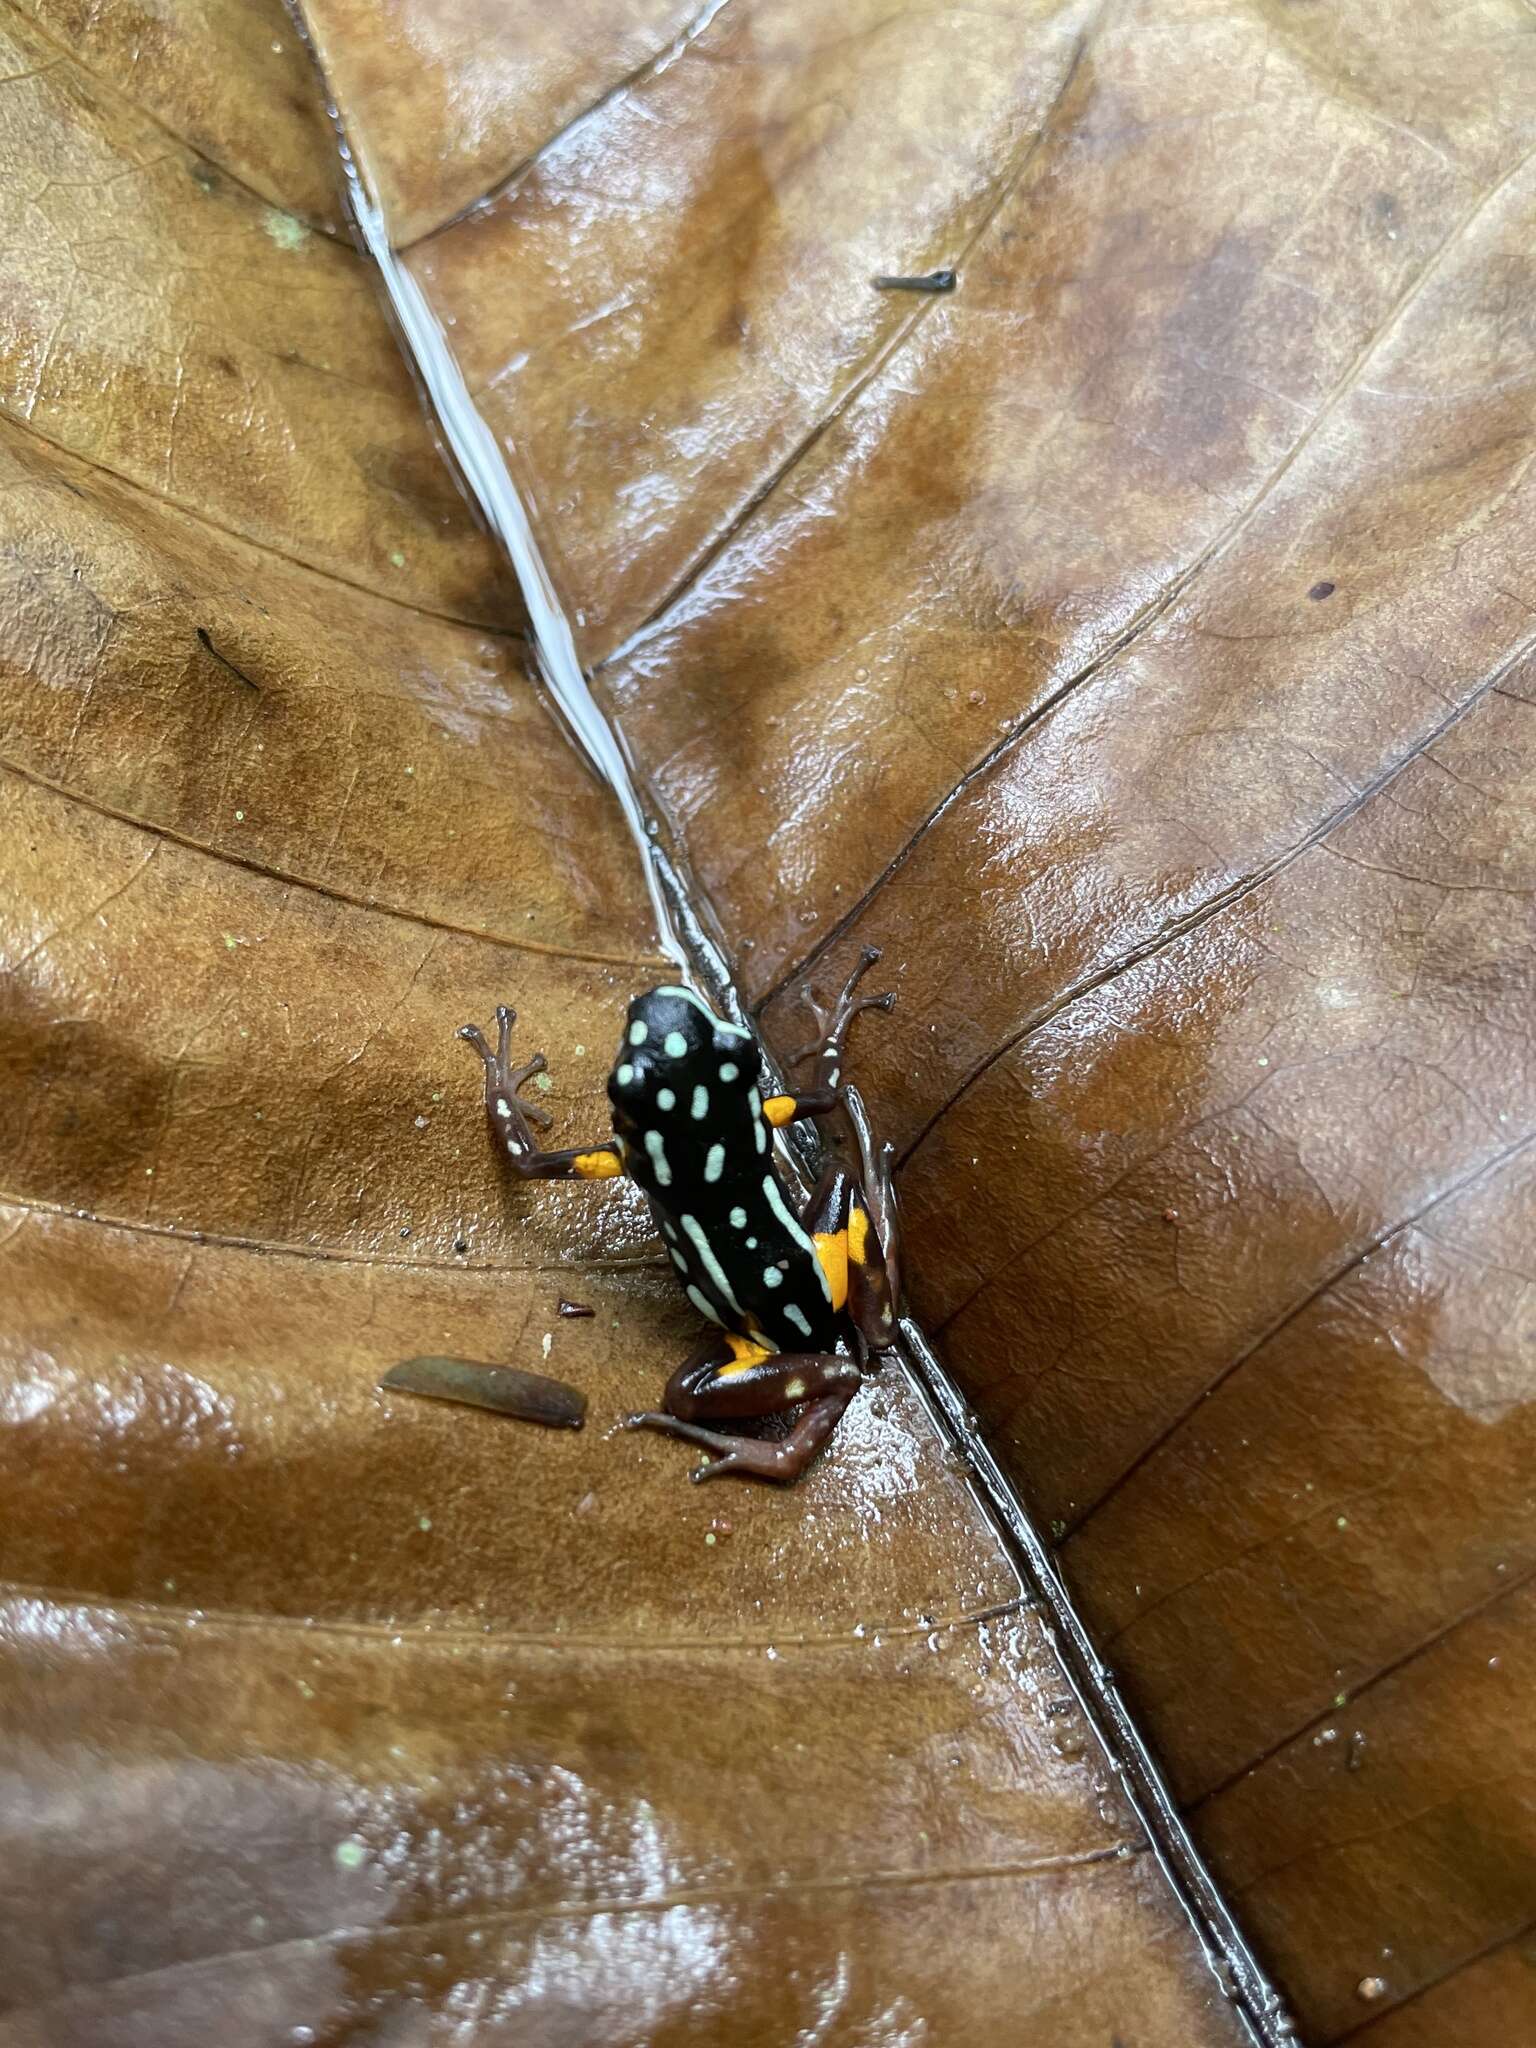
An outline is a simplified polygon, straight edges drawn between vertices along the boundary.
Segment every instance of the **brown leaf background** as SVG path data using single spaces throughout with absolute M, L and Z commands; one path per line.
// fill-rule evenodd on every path
M 902 1152 L 913 1300 L 1042 1524 L 1228 1895 L 1314 2042 L 1511 2042 L 1536 2030 L 1532 1777 L 1532 777 L 1533 12 L 1515 0 L 1061 4 L 505 8 L 318 0 L 308 17 L 333 93 L 485 415 L 509 441 L 601 689 L 776 1046 L 799 1042 L 795 989 L 879 941 L 902 1003 L 857 1044 L 860 1082 Z M 621 1192 L 500 1188 L 453 1025 L 509 997 L 550 1057 L 561 1132 L 595 1130 L 619 1006 L 656 968 L 635 856 L 525 678 L 517 598 L 433 445 L 368 273 L 342 235 L 317 87 L 287 19 L 259 5 L 82 8 L 27 0 L 0 15 L 0 531 L 5 853 L 0 923 L 4 1286 L 7 2042 L 343 2041 L 1228 2043 L 1238 2035 L 991 1530 L 900 1374 L 863 1397 L 798 1491 L 688 1490 L 676 1446 L 604 1436 L 691 1340 L 636 1205 Z M 538 1433 L 374 1393 L 383 1365 L 426 1348 L 539 1363 L 543 1338 L 595 1405 L 581 1437 Z M 874 293 L 872 271 L 960 266 L 952 299 Z

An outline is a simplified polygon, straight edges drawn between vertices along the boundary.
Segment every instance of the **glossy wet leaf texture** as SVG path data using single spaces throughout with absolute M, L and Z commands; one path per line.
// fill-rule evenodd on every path
M 1536 2036 L 1535 1509 L 1536 524 L 1536 15 L 1520 0 L 1008 0 L 979 5 L 313 0 L 307 28 L 392 233 L 530 500 L 599 694 L 774 1046 L 803 1041 L 798 991 L 879 943 L 901 1002 L 859 1028 L 857 1077 L 901 1157 L 911 1293 L 1150 1734 L 1193 1835 L 1310 2043 L 1476 2048 Z M 609 1433 L 694 1339 L 641 1212 L 622 1190 L 504 1187 L 455 1025 L 515 1002 L 564 1142 L 595 1136 L 622 1001 L 658 971 L 634 850 L 529 682 L 517 591 L 461 501 L 339 208 L 320 86 L 291 22 L 275 5 L 0 5 L 0 1266 L 5 2044 L 707 2044 L 1224 2048 L 1242 2037 L 987 1521 L 900 1372 L 861 1393 L 831 1451 L 797 1492 L 687 1487 L 681 1446 Z M 588 1398 L 584 1430 L 543 1430 L 377 1388 L 390 1365 L 428 1354 L 551 1372 Z M 947 267 L 952 294 L 876 291 L 872 276 Z

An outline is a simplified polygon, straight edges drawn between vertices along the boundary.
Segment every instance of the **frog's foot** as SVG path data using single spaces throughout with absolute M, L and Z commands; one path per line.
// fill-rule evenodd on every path
M 889 1012 L 897 999 L 894 990 L 875 996 L 856 996 L 856 990 L 865 973 L 881 958 L 881 948 L 865 947 L 830 1011 L 822 1007 L 808 984 L 802 986 L 801 997 L 816 1019 L 821 1036 L 791 1057 L 787 1065 L 792 1070 L 811 1057 L 818 1059 L 817 1083 L 822 1087 L 835 1090 L 839 1084 L 845 1037 L 852 1020 L 864 1010 L 877 1009 Z
M 711 1461 L 696 1468 L 689 1475 L 694 1484 L 732 1473 L 787 1485 L 799 1478 L 834 1428 L 857 1385 L 856 1373 L 847 1387 L 808 1403 L 791 1431 L 785 1437 L 766 1439 L 721 1433 L 661 1412 L 634 1413 L 623 1420 L 626 1429 L 650 1428 L 720 1454 Z
M 477 1024 L 465 1024 L 455 1034 L 474 1048 L 484 1064 L 487 1109 L 499 1129 L 510 1139 L 521 1138 L 525 1151 L 535 1150 L 530 1125 L 545 1130 L 552 1122 L 551 1114 L 538 1105 L 520 1098 L 519 1091 L 531 1078 L 547 1070 L 546 1057 L 540 1052 L 517 1068 L 510 1064 L 511 1031 L 516 1019 L 516 1012 L 504 1004 L 496 1008 L 498 1039 L 494 1053 Z

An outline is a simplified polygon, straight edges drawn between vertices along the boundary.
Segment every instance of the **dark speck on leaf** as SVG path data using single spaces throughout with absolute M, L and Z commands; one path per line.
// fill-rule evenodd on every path
M 590 1306 L 562 1298 L 558 1304 L 558 1312 L 560 1316 L 568 1318 L 592 1318 L 595 1313 L 594 1309 Z
M 1309 598 L 1315 601 L 1321 601 L 1331 596 L 1335 591 L 1337 586 L 1334 582 L 1325 580 L 1317 583 L 1311 587 L 1308 593 Z
M 469 1243 L 461 1237 L 454 1240 L 452 1248 L 455 1254 L 461 1256 L 467 1255 L 470 1248 Z
M 215 646 L 206 628 L 199 626 L 196 630 L 196 637 L 202 647 L 212 658 L 249 688 L 259 691 L 261 686 L 229 659 Z
M 942 268 L 923 275 L 878 275 L 872 280 L 876 288 L 884 290 L 902 290 L 929 293 L 945 293 L 953 290 L 957 282 L 957 273 L 951 268 Z

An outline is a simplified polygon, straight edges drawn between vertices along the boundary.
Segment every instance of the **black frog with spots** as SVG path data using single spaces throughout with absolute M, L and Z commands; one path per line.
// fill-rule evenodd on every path
M 545 1152 L 532 1133 L 549 1115 L 518 1092 L 545 1064 L 542 1054 L 517 1067 L 509 1058 L 515 1013 L 500 1007 L 495 1050 L 472 1024 L 460 1031 L 484 1061 L 486 1110 L 498 1147 L 520 1179 L 630 1177 L 644 1191 L 687 1297 L 715 1330 L 667 1383 L 661 1410 L 627 1417 L 628 1427 L 662 1430 L 714 1452 L 695 1480 L 730 1473 L 784 1482 L 798 1478 L 830 1435 L 869 1366 L 895 1341 L 898 1280 L 895 1213 L 886 1160 L 874 1157 L 861 1112 L 851 1119 L 860 1154 L 859 1170 L 833 1159 L 802 1209 L 775 1162 L 772 1132 L 790 1122 L 858 1104 L 843 1077 L 845 1033 L 860 1010 L 891 1007 L 892 996 L 858 996 L 858 982 L 879 954 L 867 948 L 829 1014 L 818 1011 L 820 1038 L 794 1061 L 816 1060 L 812 1086 L 796 1094 L 761 1096 L 759 1046 L 751 1032 L 717 1017 L 695 992 L 679 983 L 659 986 L 633 999 L 609 1083 L 614 1135 L 589 1147 Z M 717 1426 L 783 1415 L 791 1422 L 784 1435 L 754 1435 Z

